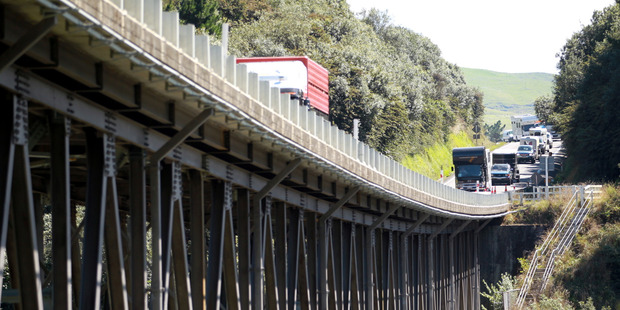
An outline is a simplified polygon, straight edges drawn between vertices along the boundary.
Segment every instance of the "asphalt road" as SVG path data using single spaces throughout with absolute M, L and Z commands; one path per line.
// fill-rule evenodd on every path
M 537 160 L 535 164 L 518 164 L 518 169 L 520 173 L 520 182 L 515 183 L 511 186 L 500 185 L 495 187 L 495 191 L 498 193 L 504 192 L 505 190 L 509 191 L 523 189 L 532 183 L 532 177 L 539 169 L 540 164 Z M 505 153 L 516 152 L 520 142 L 510 142 L 492 152 L 495 153 Z M 556 159 L 565 155 L 562 147 L 562 142 L 559 140 L 554 140 L 553 145 L 550 151 Z M 455 188 L 454 176 L 452 175 L 443 179 L 444 184 Z

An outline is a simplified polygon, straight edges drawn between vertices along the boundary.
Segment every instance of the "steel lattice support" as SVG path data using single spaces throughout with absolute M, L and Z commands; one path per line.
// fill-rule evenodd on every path
M 294 190 L 292 178 L 304 160 L 296 158 L 281 164 L 279 173 L 269 173 L 260 186 L 246 187 L 234 182 L 248 173 L 231 164 L 205 163 L 204 171 L 183 164 L 183 146 L 169 147 L 175 153 L 153 166 L 145 147 L 116 139 L 115 118 L 109 117 L 106 130 L 85 126 L 81 121 L 39 108 L 37 113 L 49 121 L 49 135 L 30 140 L 37 145 L 28 145 L 25 137 L 14 137 L 14 113 L 4 113 L 6 131 L 1 132 L 3 165 L 1 171 L 4 193 L 3 253 L 8 256 L 12 293 L 39 289 L 39 298 L 15 301 L 37 308 L 45 299 L 44 290 L 50 287 L 54 290 L 56 307 L 67 309 L 80 305 L 84 309 L 104 307 L 134 309 L 157 308 L 154 297 L 161 293 L 161 309 L 472 309 L 479 305 L 478 231 L 485 225 L 436 217 L 419 212 L 396 228 L 389 219 L 406 216 L 401 206 L 374 198 L 365 204 L 359 187 L 340 188 L 334 183 L 326 191 L 330 196 L 329 208 L 321 208 L 312 192 L 301 194 L 302 200 L 282 199 Z M 41 180 L 49 173 L 52 214 L 53 258 L 23 259 L 25 253 L 40 252 L 37 238 L 44 230 L 43 207 L 34 208 L 35 186 L 39 192 L 49 190 L 40 183 L 27 185 L 33 170 Z M 150 229 L 161 241 L 160 262 L 154 261 L 150 275 L 147 263 L 147 235 Z M 9 96 L 12 112 L 21 112 L 20 119 L 28 117 L 28 108 L 18 96 Z M 52 261 L 51 281 L 42 281 L 43 273 L 37 270 L 39 260 Z M 162 283 L 148 287 L 146 279 L 159 271 Z M 15 212 L 15 199 L 26 207 Z M 352 218 L 343 218 L 342 213 L 354 210 Z M 152 224 L 157 218 L 161 224 L 157 231 Z M 217 174 L 217 168 L 225 171 L 225 178 Z M 17 225 L 17 216 L 27 225 Z M 37 167 L 26 167 L 32 161 Z M 28 128 L 18 127 L 24 133 Z
M 53 245 L 52 260 L 53 267 L 54 309 L 71 309 L 73 278 L 72 279 L 71 226 L 70 175 L 69 148 L 69 140 L 71 132 L 71 123 L 69 119 L 61 115 L 51 113 L 49 122 L 50 124 L 50 133 L 52 142 L 51 149 L 51 181 L 52 225 L 52 241 Z
M 25 99 L 3 92 L 4 108 L 0 116 L 0 165 L 0 199 L 2 203 L 0 213 L 0 271 L 4 271 L 5 255 L 8 255 L 9 265 L 14 287 L 18 288 L 22 293 L 20 297 L 22 305 L 29 309 L 43 309 L 41 277 L 39 265 L 39 253 L 36 234 L 33 197 L 28 154 L 28 103 Z M 2 284 L 3 273 L 0 277 L 0 284 Z M 29 292 L 28 296 L 22 292 Z
M 80 309 L 94 309 L 99 307 L 100 300 L 102 269 L 102 254 L 103 244 L 105 240 L 108 268 L 108 274 L 110 283 L 109 288 L 112 302 L 114 309 L 128 309 L 128 305 L 122 247 L 121 243 L 120 224 L 118 209 L 118 198 L 115 178 L 116 166 L 116 149 L 114 136 L 107 134 L 99 135 L 95 129 L 86 127 L 85 132 L 87 145 L 88 167 L 88 178 L 86 204 L 84 243 L 82 266 L 83 277 L 80 304 Z

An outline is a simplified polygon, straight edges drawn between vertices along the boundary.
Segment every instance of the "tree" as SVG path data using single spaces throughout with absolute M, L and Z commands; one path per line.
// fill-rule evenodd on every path
M 498 120 L 495 124 L 492 125 L 484 124 L 484 132 L 485 134 L 491 141 L 496 142 L 500 141 L 502 137 L 502 131 L 505 129 L 506 125 L 502 125 L 501 121 Z
M 221 31 L 222 21 L 218 10 L 219 6 L 217 0 L 164 0 L 163 7 L 165 11 L 178 11 L 180 20 L 184 24 L 193 24 L 199 31 L 214 35 L 221 35 Z
M 263 12 L 267 12 L 272 10 L 272 8 L 268 1 L 264 0 L 211 0 L 217 2 L 219 5 L 220 11 L 224 20 L 234 23 L 246 23 L 258 20 Z
M 561 130 L 568 156 L 568 164 L 571 168 L 571 176 L 577 180 L 617 180 L 620 171 L 618 164 L 620 157 L 620 112 L 618 105 L 620 98 L 620 29 L 620 1 L 602 11 L 594 13 L 591 25 L 586 26 L 579 32 L 575 33 L 562 50 L 559 66 L 560 72 L 556 78 L 556 84 L 554 90 L 554 102 L 552 115 L 558 123 L 557 127 Z
M 542 96 L 537 98 L 534 102 L 534 106 L 535 112 L 539 120 L 544 123 L 553 123 L 551 120 L 551 116 L 553 109 L 553 98 L 546 96 Z

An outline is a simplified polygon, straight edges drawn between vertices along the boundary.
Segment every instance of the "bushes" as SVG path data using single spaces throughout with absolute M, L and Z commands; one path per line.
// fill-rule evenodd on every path
M 595 205 L 592 215 L 598 222 L 609 223 L 618 223 L 620 220 L 620 191 L 618 188 L 611 186 L 605 186 L 603 189 L 603 197 L 600 202 Z
M 552 226 L 561 214 L 566 201 L 563 199 L 553 199 L 551 200 L 544 200 L 538 201 L 519 212 L 513 213 L 505 217 L 504 224 L 525 224 L 548 225 Z
M 620 223 L 603 223 L 600 229 L 594 229 L 582 235 L 577 239 L 571 252 L 563 258 L 556 269 L 555 284 L 566 289 L 570 294 L 570 300 L 574 302 L 591 298 L 598 308 L 605 306 L 614 307 L 620 304 Z
M 542 296 L 537 303 L 529 305 L 530 309 L 620 309 L 620 188 L 613 186 L 604 186 L 602 198 L 595 203 L 592 210 L 570 248 L 556 264 L 553 276 L 546 296 Z M 553 224 L 561 212 L 561 206 L 565 203 L 560 201 L 538 202 L 531 206 L 527 211 L 514 214 L 509 220 L 513 223 L 522 223 Z M 526 259 L 520 259 L 521 264 L 526 267 L 530 262 Z

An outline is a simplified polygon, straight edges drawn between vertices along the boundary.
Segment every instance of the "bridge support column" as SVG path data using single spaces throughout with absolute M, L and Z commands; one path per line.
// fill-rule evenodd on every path
M 202 172 L 197 170 L 191 169 L 189 173 L 190 205 L 190 219 L 191 259 L 191 268 L 190 281 L 192 289 L 192 309 L 206 309 L 206 248 L 205 233 L 206 229 L 205 220 L 205 201 L 204 184 L 205 178 Z
M 267 262 L 270 266 L 266 266 L 264 261 L 265 255 L 269 255 L 273 260 L 271 217 L 271 200 L 263 202 L 268 193 L 287 177 L 289 174 L 301 164 L 301 159 L 297 158 L 293 160 L 261 189 L 253 198 L 252 210 L 252 216 L 254 224 L 253 234 L 252 267 L 253 282 L 252 289 L 252 301 L 253 309 L 263 309 L 264 305 L 263 276 L 263 268 L 274 268 L 273 261 Z M 275 269 L 269 275 L 267 270 L 265 270 L 265 277 L 275 276 L 272 278 L 266 278 L 269 282 L 267 285 L 267 296 L 270 307 L 279 308 L 277 300 L 276 286 Z M 264 217 L 262 209 L 263 203 L 266 208 Z M 267 251 L 271 248 L 271 252 Z
M 409 277 L 410 281 L 407 290 L 411 292 L 411 307 L 415 307 L 422 308 L 420 300 L 422 287 L 421 275 L 422 269 L 422 242 L 420 237 L 418 238 L 417 247 L 417 259 L 413 257 L 413 253 L 415 244 L 412 236 L 413 232 L 429 218 L 430 214 L 426 213 L 420 215 L 416 222 L 409 227 L 407 229 L 403 234 L 403 240 L 406 240 L 411 237 L 411 242 L 409 242 L 412 246 L 410 253 L 411 268 Z
M 331 227 L 326 224 L 331 215 L 339 209 L 353 197 L 359 191 L 360 187 L 354 187 L 347 192 L 342 198 L 325 213 L 319 218 L 318 236 L 319 252 L 318 250 L 319 262 L 318 270 L 319 274 L 318 280 L 319 290 L 319 310 L 328 309 L 329 290 L 328 285 L 328 281 L 333 280 L 334 276 L 328 277 L 329 259 L 333 244 L 331 242 Z M 334 284 L 330 286 L 334 291 Z
M 239 273 L 239 283 L 240 305 L 242 310 L 249 310 L 251 305 L 251 292 L 250 288 L 252 275 L 251 270 L 251 223 L 250 196 L 249 190 L 245 189 L 237 189 L 237 221 L 238 237 Z
M 166 302 L 165 281 L 166 281 L 162 275 L 163 267 L 162 255 L 167 254 L 162 252 L 162 203 L 161 192 L 162 188 L 161 183 L 160 161 L 165 157 L 203 124 L 204 124 L 209 117 L 213 115 L 213 109 L 205 109 L 191 120 L 188 124 L 154 153 L 150 157 L 151 159 L 149 172 L 150 184 L 151 208 L 152 248 L 152 286 L 151 294 L 152 306 L 154 310 L 162 310 Z
M 43 309 L 41 277 L 39 265 L 39 253 L 36 234 L 33 195 L 31 180 L 28 141 L 28 104 L 26 100 L 3 91 L 2 93 L 4 110 L 0 113 L 0 200 L 2 204 L 0 211 L 0 287 L 3 279 L 5 257 L 9 246 L 12 250 L 9 259 L 11 276 L 13 283 L 19 290 L 22 306 L 26 309 Z
M 455 260 L 455 256 L 456 246 L 454 240 L 457 235 L 471 223 L 470 219 L 469 221 L 465 221 L 454 231 L 452 233 L 449 238 L 449 258 L 450 280 L 450 288 L 449 301 L 447 309 L 452 310 L 459 309 L 459 305 L 457 301 L 456 281 L 457 263 Z M 462 254 L 460 252 L 459 256 Z
M 147 219 L 146 214 L 146 185 L 144 151 L 137 147 L 130 147 L 129 153 L 130 161 L 129 185 L 130 197 L 130 242 L 131 246 L 130 269 L 130 281 L 131 297 L 129 301 L 129 305 L 131 309 L 146 309 L 147 305 L 146 282 L 147 278 L 146 261 L 146 223 Z
M 226 308 L 235 310 L 240 309 L 238 279 L 236 265 L 235 243 L 232 210 L 232 204 L 233 194 L 232 183 L 228 181 L 217 181 L 212 181 L 213 198 L 213 202 L 211 210 L 211 219 L 209 251 L 209 263 L 207 277 L 207 309 L 221 309 L 221 299 L 223 288 L 226 296 Z
M 473 299 L 473 304 L 476 309 L 480 309 L 480 275 L 479 252 L 479 234 L 481 230 L 489 224 L 492 219 L 487 219 L 475 229 L 472 235 L 473 239 L 473 252 L 474 284 L 473 291 L 475 295 Z
M 117 190 L 115 176 L 116 172 L 115 137 L 111 135 L 98 133 L 94 128 L 85 128 L 87 148 L 88 166 L 88 174 L 86 200 L 84 243 L 82 266 L 83 275 L 80 302 L 80 309 L 98 309 L 100 302 L 102 267 L 102 244 L 105 239 L 111 302 L 111 306 L 115 309 L 128 309 L 128 303 L 120 228 Z
M 436 273 L 435 259 L 436 259 L 435 239 L 438 235 L 442 231 L 454 220 L 452 219 L 446 219 L 441 226 L 436 229 L 432 234 L 428 236 L 428 270 L 429 274 L 428 279 L 428 298 L 427 307 L 429 310 L 433 310 L 437 308 L 436 306 L 437 302 L 435 277 Z
M 52 213 L 52 258 L 54 297 L 53 295 L 54 309 L 71 309 L 72 292 L 73 280 L 71 270 L 72 263 L 71 242 L 71 224 L 70 220 L 71 212 L 70 189 L 69 152 L 70 120 L 65 117 L 55 113 L 52 113 L 49 118 L 51 141 L 51 191 Z M 146 282 L 146 273 L 144 279 Z

